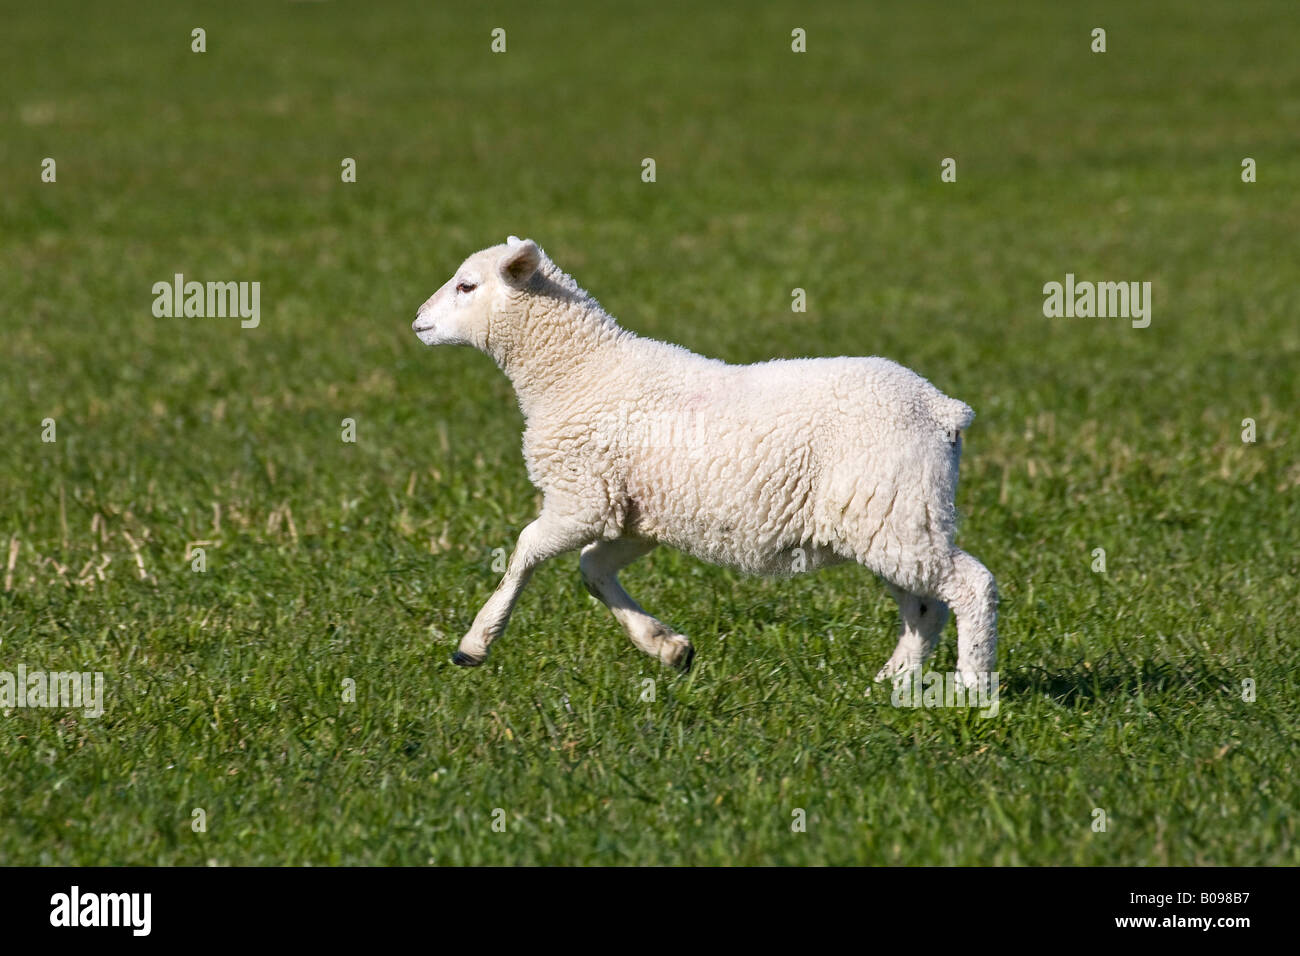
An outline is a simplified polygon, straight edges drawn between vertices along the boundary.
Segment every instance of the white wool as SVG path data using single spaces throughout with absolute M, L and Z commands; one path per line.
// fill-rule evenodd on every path
M 992 670 L 996 642 L 994 581 L 982 564 L 953 546 L 960 434 L 975 417 L 968 405 L 947 397 L 921 376 L 885 358 L 819 358 L 734 366 L 626 331 L 531 241 L 512 239 L 475 254 L 423 305 L 413 326 L 425 344 L 470 344 L 491 355 L 510 378 L 526 421 L 523 450 L 530 478 L 543 494 L 543 514 L 524 531 L 501 586 L 480 612 L 455 657 L 459 663 L 479 664 L 504 628 L 519 592 L 537 563 L 562 552 L 583 548 L 582 572 L 588 587 L 610 607 L 636 645 L 670 663 L 687 664 L 693 652 L 687 640 L 641 610 L 617 582 L 617 570 L 661 542 L 714 564 L 765 574 L 784 574 L 854 560 L 885 578 L 903 610 L 901 641 L 880 678 L 917 669 L 933 649 L 950 605 L 959 623 L 959 671 L 967 680 Z

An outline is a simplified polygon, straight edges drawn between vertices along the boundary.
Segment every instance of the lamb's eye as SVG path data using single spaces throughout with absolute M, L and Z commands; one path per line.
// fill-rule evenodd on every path
M 457 292 L 467 293 L 474 290 L 476 288 L 476 284 L 462 281 L 456 286 Z

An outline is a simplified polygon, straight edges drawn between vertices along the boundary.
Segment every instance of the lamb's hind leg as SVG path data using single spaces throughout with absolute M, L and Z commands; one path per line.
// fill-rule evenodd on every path
M 948 603 L 957 621 L 958 637 L 957 669 L 960 678 L 967 687 L 977 687 L 996 667 L 997 632 L 996 628 L 997 598 L 995 582 L 991 572 L 975 558 L 963 551 L 954 548 L 950 554 L 950 560 L 937 588 L 938 596 Z
M 879 681 L 892 678 L 911 670 L 919 670 L 933 652 L 948 618 L 948 606 L 938 599 L 912 594 L 890 583 L 889 589 L 899 606 L 901 622 L 899 641 L 891 657 L 874 678 Z
M 618 572 L 636 559 L 645 555 L 657 546 L 654 542 L 643 539 L 625 537 L 594 542 L 583 549 L 580 559 L 580 572 L 588 590 L 608 607 L 634 644 L 644 652 L 682 670 L 689 669 L 694 653 L 692 645 L 686 637 L 675 632 L 643 610 L 627 593 L 618 581 Z

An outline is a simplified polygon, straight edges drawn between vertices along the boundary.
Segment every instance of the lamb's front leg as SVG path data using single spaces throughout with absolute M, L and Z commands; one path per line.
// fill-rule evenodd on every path
M 544 512 L 521 532 L 502 579 L 496 590 L 479 611 L 452 658 L 453 662 L 462 666 L 476 666 L 484 662 L 490 646 L 504 631 L 519 595 L 536 567 L 547 559 L 580 547 L 596 537 L 596 532 L 585 524 L 577 523 L 570 517 Z
M 584 548 L 580 560 L 580 571 L 587 589 L 608 607 L 634 644 L 641 650 L 665 663 L 688 671 L 695 653 L 689 640 L 644 611 L 627 593 L 618 581 L 618 572 L 633 561 L 647 554 L 656 547 L 656 543 L 645 539 L 625 537 L 616 539 L 596 541 Z

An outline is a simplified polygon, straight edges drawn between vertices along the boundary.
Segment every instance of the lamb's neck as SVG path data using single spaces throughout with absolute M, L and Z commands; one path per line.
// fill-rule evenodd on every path
M 613 360 L 611 354 L 619 341 L 631 334 L 621 328 L 603 311 L 586 303 L 572 302 L 559 309 L 533 310 L 512 330 L 513 334 L 494 344 L 493 356 L 512 383 L 524 415 L 527 419 L 562 401 L 573 392 L 564 384 L 590 375 L 592 369 L 607 367 Z

